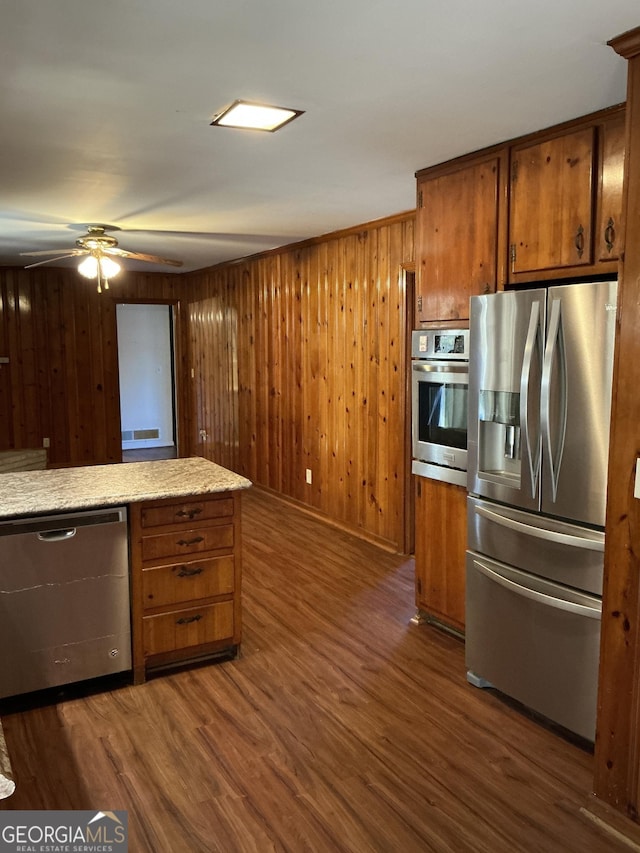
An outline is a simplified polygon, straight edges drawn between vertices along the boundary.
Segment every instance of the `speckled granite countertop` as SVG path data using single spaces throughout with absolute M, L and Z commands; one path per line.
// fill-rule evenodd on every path
M 242 476 L 200 457 L 177 459 L 19 472 L 0 474 L 0 519 L 120 505 L 158 499 L 198 495 L 249 488 L 252 482 Z
M 0 725 L 0 799 L 6 798 L 12 795 L 15 789 L 15 784 L 12 773 L 8 754 L 1 724 Z

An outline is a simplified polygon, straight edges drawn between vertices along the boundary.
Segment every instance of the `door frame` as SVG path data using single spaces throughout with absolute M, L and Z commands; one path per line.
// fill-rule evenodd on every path
M 122 298 L 118 297 L 114 299 L 115 305 L 122 304 L 151 305 L 165 305 L 170 307 L 172 347 L 173 400 L 176 458 L 190 456 L 189 429 L 189 393 L 190 385 L 187 379 L 187 346 L 183 307 L 180 299 L 162 298 Z M 116 360 L 118 368 L 117 378 L 118 392 L 118 425 L 121 430 L 119 363 L 117 344 L 117 316 L 116 318 Z M 120 440 L 120 458 L 122 461 L 122 449 Z
M 404 472 L 404 531 L 403 554 L 413 554 L 415 549 L 415 505 L 414 482 L 412 473 L 411 396 L 411 351 L 412 333 L 415 327 L 415 305 L 416 279 L 415 262 L 401 264 L 401 274 L 404 288 L 404 328 L 405 332 L 404 351 L 404 448 Z

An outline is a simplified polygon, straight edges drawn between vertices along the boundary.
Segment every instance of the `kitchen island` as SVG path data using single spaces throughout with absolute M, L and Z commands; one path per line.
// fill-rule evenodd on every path
M 6 798 L 12 795 L 15 789 L 15 784 L 12 770 L 1 724 L 0 725 L 0 799 Z
M 192 458 L 7 473 L 0 476 L 0 517 L 1 521 L 42 518 L 50 514 L 127 506 L 130 577 L 131 638 L 134 683 L 141 683 L 149 670 L 201 659 L 238 653 L 241 635 L 240 493 L 252 484 L 245 478 L 203 458 Z
M 252 483 L 242 476 L 200 457 L 177 459 L 5 473 L 0 478 L 0 520 L 18 517 L 121 505 L 172 498 L 206 495 L 249 488 Z

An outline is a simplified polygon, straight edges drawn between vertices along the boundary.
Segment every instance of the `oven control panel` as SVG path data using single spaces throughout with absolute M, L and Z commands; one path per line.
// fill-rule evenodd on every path
M 444 330 L 431 329 L 414 331 L 412 337 L 412 359 L 422 359 L 469 360 L 469 329 L 448 329 Z

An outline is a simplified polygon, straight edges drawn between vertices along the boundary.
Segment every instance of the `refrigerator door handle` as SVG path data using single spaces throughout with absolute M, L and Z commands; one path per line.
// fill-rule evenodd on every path
M 571 601 L 546 594 L 522 585 L 508 578 L 474 558 L 473 566 L 488 578 L 514 593 L 520 596 L 554 608 L 590 618 L 601 619 L 601 605 L 591 606 Z
M 594 538 L 592 539 L 540 528 L 510 518 L 485 507 L 476 505 L 474 508 L 474 512 L 492 522 L 496 523 L 513 531 L 554 543 L 599 552 L 604 552 L 604 533 L 594 533 Z
M 543 364 L 541 386 L 541 421 L 542 437 L 547 453 L 552 492 L 552 500 L 556 501 L 566 430 L 566 369 L 562 327 L 561 300 L 557 298 L 552 301 L 548 335 Z M 557 458 L 554 459 L 554 451 L 551 432 L 551 377 L 557 353 L 560 357 L 559 366 L 564 387 L 561 402 L 562 410 L 561 414 L 562 418 L 557 446 Z
M 526 451 L 531 482 L 531 494 L 534 499 L 537 493 L 538 477 L 540 470 L 540 437 L 539 430 L 536 436 L 534 452 L 532 454 L 532 441 L 529 426 L 529 409 L 528 402 L 530 377 L 535 345 L 540 329 L 540 303 L 536 301 L 532 304 L 524 351 L 520 385 L 520 425 Z

